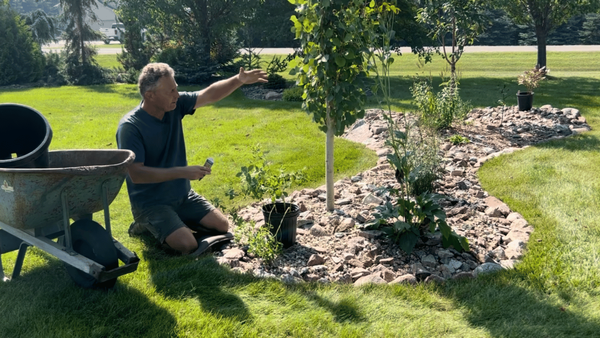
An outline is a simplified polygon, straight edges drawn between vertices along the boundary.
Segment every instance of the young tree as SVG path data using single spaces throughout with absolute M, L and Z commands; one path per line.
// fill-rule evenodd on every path
M 292 16 L 296 38 L 301 40 L 302 55 L 298 65 L 291 73 L 297 75 L 297 83 L 304 88 L 303 107 L 326 134 L 326 167 L 327 209 L 331 211 L 334 207 L 333 171 L 334 157 L 334 136 L 343 134 L 345 128 L 364 116 L 365 90 L 366 86 L 364 81 L 369 73 L 367 65 L 373 38 L 373 28 L 377 19 L 377 11 L 395 9 L 387 4 L 379 6 L 373 0 L 288 0 L 297 6 L 298 17 Z
M 479 0 L 428 0 L 423 2 L 423 6 L 419 11 L 417 17 L 418 22 L 425 24 L 428 28 L 431 36 L 436 40 L 441 48 L 440 52 L 442 56 L 450 66 L 451 74 L 451 84 L 456 80 L 456 65 L 461 57 L 465 46 L 472 44 L 477 36 L 481 34 L 489 23 L 487 19 L 484 15 L 485 9 L 483 2 Z
M 558 26 L 566 22 L 574 15 L 595 12 L 600 8 L 600 0 L 493 0 L 496 6 L 505 10 L 510 17 L 517 23 L 527 25 L 534 28 L 537 41 L 537 66 L 542 67 L 547 66 L 547 59 L 546 48 L 548 35 Z

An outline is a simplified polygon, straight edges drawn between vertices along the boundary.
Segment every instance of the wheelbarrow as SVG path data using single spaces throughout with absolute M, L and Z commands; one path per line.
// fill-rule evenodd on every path
M 0 280 L 6 280 L 2 267 L 1 254 L 19 249 L 12 275 L 13 280 L 19 276 L 28 246 L 34 246 L 62 260 L 70 276 L 76 283 L 85 288 L 96 287 L 108 288 L 114 286 L 117 277 L 135 271 L 140 259 L 112 237 L 109 206 L 118 194 L 125 178 L 127 166 L 134 161 L 135 154 L 128 150 L 65 150 L 48 152 L 48 168 L 0 168 L 0 243 Z M 103 209 L 105 227 L 92 220 L 92 214 Z M 125 263 L 119 267 L 119 260 Z M 75 220 L 71 225 L 70 218 Z

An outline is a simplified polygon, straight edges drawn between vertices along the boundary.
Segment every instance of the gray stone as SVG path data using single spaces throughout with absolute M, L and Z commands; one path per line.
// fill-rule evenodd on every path
M 493 273 L 494 272 L 500 271 L 503 269 L 502 266 L 496 263 L 486 262 L 488 263 L 484 263 L 476 268 L 473 273 L 474 273 L 475 278 L 481 274 Z
M 514 240 L 509 243 L 506 248 L 505 253 L 507 258 L 510 259 L 520 259 L 523 257 L 523 253 L 526 247 L 526 243 L 524 241 L 520 240 Z
M 416 284 L 417 282 L 417 280 L 415 276 L 411 274 L 406 274 L 401 276 L 400 276 L 393 280 L 390 284 Z
M 436 258 L 432 255 L 427 255 L 421 259 L 421 262 L 425 268 L 435 268 L 435 265 L 436 267 L 438 263 Z
M 365 276 L 361 277 L 354 282 L 354 286 L 358 286 L 366 284 L 387 284 L 387 282 L 379 276 L 375 275 L 367 275 L 369 276 Z
M 384 201 L 380 198 L 373 195 L 373 194 L 369 194 L 363 198 L 362 203 L 362 204 L 366 205 L 373 204 L 378 205 L 383 204 Z

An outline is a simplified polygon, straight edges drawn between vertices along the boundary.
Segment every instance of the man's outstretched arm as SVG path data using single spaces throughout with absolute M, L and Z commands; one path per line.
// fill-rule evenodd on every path
M 248 71 L 245 71 L 243 67 L 240 67 L 240 72 L 236 75 L 229 78 L 214 83 L 204 89 L 199 91 L 196 103 L 194 108 L 196 108 L 219 101 L 229 95 L 244 84 L 252 84 L 258 82 L 267 83 L 267 73 L 260 69 Z

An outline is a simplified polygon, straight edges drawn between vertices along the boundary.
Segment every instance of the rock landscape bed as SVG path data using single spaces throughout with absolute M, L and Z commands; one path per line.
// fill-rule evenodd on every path
M 285 282 L 335 282 L 360 284 L 369 283 L 396 283 L 441 282 L 450 279 L 476 278 L 479 274 L 512 268 L 523 256 L 532 228 L 521 215 L 510 210 L 508 206 L 482 189 L 476 174 L 479 167 L 489 159 L 538 143 L 591 130 L 585 119 L 575 108 L 559 109 L 546 105 L 526 112 L 518 111 L 518 107 L 493 107 L 471 110 L 464 124 L 446 132 L 445 138 L 458 133 L 471 141 L 457 146 L 447 142 L 442 144 L 444 175 L 435 183 L 436 193 L 444 196 L 440 202 L 448 216 L 447 220 L 455 232 L 469 239 L 470 251 L 461 253 L 451 248 L 443 249 L 440 234 L 435 234 L 419 242 L 411 254 L 407 255 L 380 231 L 366 229 L 365 224 L 372 219 L 373 208 L 387 199 L 376 189 L 383 186 L 398 187 L 393 168 L 387 163 L 386 156 L 390 151 L 385 145 L 389 129 L 380 110 L 370 110 L 342 136 L 347 139 L 364 144 L 377 153 L 379 159 L 376 167 L 335 183 L 335 211 L 326 211 L 326 187 L 296 191 L 289 195 L 302 209 L 298 218 L 297 243 L 283 252 L 271 265 L 264 265 L 259 258 L 249 256 L 245 249 L 233 243 L 214 254 L 220 264 L 228 265 L 234 270 L 262 277 L 278 278 Z M 254 220 L 258 226 L 265 225 L 259 203 L 255 203 L 238 212 L 247 221 Z

